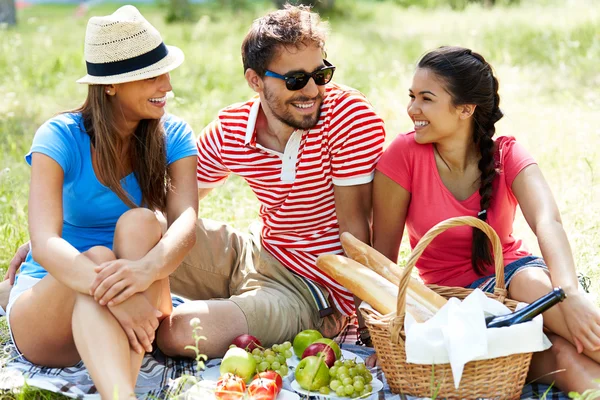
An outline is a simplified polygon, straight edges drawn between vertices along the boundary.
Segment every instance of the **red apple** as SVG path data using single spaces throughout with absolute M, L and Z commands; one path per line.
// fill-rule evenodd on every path
M 333 366 L 336 360 L 336 356 L 334 350 L 328 345 L 324 343 L 313 343 L 307 347 L 304 351 L 302 355 L 302 359 L 309 356 L 316 356 L 322 358 L 326 365 L 330 368 Z
M 336 356 L 336 359 L 341 359 L 342 355 L 342 354 L 341 350 L 339 346 L 334 340 L 327 338 L 322 338 L 317 340 L 313 343 L 322 343 L 326 344 L 331 347 L 334 351 Z
M 251 335 L 247 334 L 243 334 L 236 337 L 232 342 L 232 344 L 249 352 L 253 350 L 258 347 L 262 347 L 261 341 L 255 337 Z

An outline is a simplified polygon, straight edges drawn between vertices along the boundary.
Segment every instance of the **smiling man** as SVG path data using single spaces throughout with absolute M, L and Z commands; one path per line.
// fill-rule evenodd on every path
M 318 329 L 327 337 L 335 336 L 355 311 L 354 299 L 351 293 L 316 267 L 316 257 L 326 253 L 343 254 L 339 235 L 346 230 L 366 242 L 370 239 L 371 186 L 375 165 L 381 154 L 385 136 L 384 125 L 361 92 L 331 82 L 336 68 L 325 59 L 326 26 L 309 8 L 288 6 L 256 20 L 242 43 L 242 55 L 246 81 L 256 95 L 248 101 L 225 108 L 199 137 L 197 178 L 200 200 L 233 173 L 243 177 L 253 190 L 261 204 L 260 211 L 261 226 L 256 234 L 243 234 L 226 225 L 205 219 L 198 220 L 197 245 L 171 278 L 172 291 L 194 300 L 178 307 L 159 332 L 158 346 L 168 355 L 195 355 L 184 346 L 194 344 L 189 320 L 199 316 L 206 341 L 200 342 L 201 350 L 210 357 L 222 355 L 236 335 L 247 333 L 258 337 L 265 346 L 290 340 L 303 329 Z

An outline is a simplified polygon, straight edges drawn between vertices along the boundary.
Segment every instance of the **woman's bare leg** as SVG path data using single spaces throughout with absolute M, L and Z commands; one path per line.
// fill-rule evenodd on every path
M 17 347 L 27 359 L 34 363 L 47 366 L 60 367 L 70 366 L 83 359 L 98 390 L 103 398 L 111 399 L 115 393 L 121 398 L 133 396 L 133 385 L 128 372 L 130 362 L 128 350 L 128 340 L 123 330 L 106 307 L 99 306 L 90 296 L 77 293 L 61 283 L 48 274 L 35 286 L 22 294 L 12 307 L 10 318 L 11 326 Z M 109 249 L 102 247 L 94 247 L 83 254 L 96 261 L 108 260 L 112 253 Z
M 15 304 L 11 313 L 11 325 L 19 348 L 26 358 L 37 364 L 51 366 L 70 366 L 82 358 L 98 390 L 103 398 L 133 398 L 135 383 L 143 356 L 131 350 L 127 336 L 118 322 L 106 307 L 101 306 L 90 296 L 75 292 L 48 275 L 32 289 L 23 294 Z M 148 219 L 148 213 L 153 216 L 155 214 L 135 209 L 125 214 L 119 221 L 115 235 L 115 250 L 121 258 L 138 259 L 147 253 L 161 237 L 160 227 L 157 221 Z M 166 316 L 171 312 L 171 306 L 167 280 L 156 282 L 144 293 Z M 96 247 L 83 254 L 98 264 L 115 259 L 115 255 L 108 248 Z M 37 326 L 54 327 L 51 331 L 45 329 L 45 340 L 38 337 L 28 336 L 26 332 L 35 332 L 34 321 Z
M 595 360 L 600 358 L 600 352 L 587 352 L 588 356 L 577 353 L 563 316 L 561 308 L 557 306 L 550 309 L 543 314 L 544 326 L 555 334 L 548 335 L 553 344 L 552 348 L 544 352 L 534 354 L 529 375 L 530 380 L 541 378 L 538 380 L 545 383 L 554 382 L 563 392 L 576 391 L 581 393 L 587 389 L 600 388 L 600 386 L 592 381 L 600 378 L 600 364 Z M 513 278 L 509 287 L 509 297 L 516 300 L 530 303 L 553 290 L 549 276 L 542 268 L 527 268 L 517 273 Z
M 139 208 L 131 210 L 124 214 L 118 221 L 115 232 L 113 249 L 118 259 L 138 260 L 145 256 L 158 242 L 162 236 L 162 231 L 161 226 L 154 213 L 146 209 Z M 168 278 L 156 282 L 144 293 L 150 302 L 163 313 L 163 319 L 172 313 L 172 304 L 170 295 Z M 130 348 L 131 372 L 132 380 L 135 384 L 140 369 L 144 354 L 139 354 Z M 140 232 L 145 233 L 140 236 Z
M 593 381 L 599 378 L 598 371 L 598 364 L 594 361 L 584 355 L 578 353 L 573 345 L 565 339 L 557 335 L 549 333 L 548 336 L 554 346 L 543 352 L 534 353 L 533 356 L 528 376 L 528 381 L 534 381 L 555 386 L 567 393 L 571 391 L 582 393 L 588 389 L 600 389 L 600 385 Z

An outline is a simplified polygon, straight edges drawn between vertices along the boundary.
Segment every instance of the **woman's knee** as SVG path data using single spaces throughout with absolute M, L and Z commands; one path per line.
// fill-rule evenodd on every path
M 101 264 L 101 263 L 109 261 L 116 260 L 116 257 L 112 250 L 104 246 L 95 246 L 82 253 L 86 256 L 92 261 L 97 264 Z
M 558 335 L 554 334 L 546 334 L 552 343 L 552 347 L 550 349 L 556 364 L 557 368 L 562 369 L 572 366 L 574 361 L 581 356 L 577 351 L 575 347 L 569 341 L 562 337 Z
M 137 236 L 141 235 L 155 237 L 158 242 L 162 234 L 161 226 L 154 212 L 148 209 L 142 208 L 134 208 L 124 213 L 119 219 L 116 225 L 115 232 L 115 240 L 120 236 L 127 238 L 133 235 Z
M 537 299 L 548 292 L 552 289 L 552 284 L 546 269 L 534 267 L 530 267 L 517 272 L 513 277 L 509 286 L 509 296 L 513 299 L 529 303 Z

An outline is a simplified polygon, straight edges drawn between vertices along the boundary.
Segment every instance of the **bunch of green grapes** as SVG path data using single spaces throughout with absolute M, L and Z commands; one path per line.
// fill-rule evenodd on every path
M 287 359 L 292 357 L 293 354 L 291 350 L 292 344 L 288 341 L 281 344 L 275 344 L 270 348 L 265 349 L 263 348 L 256 348 L 251 352 L 256 362 L 258 372 L 262 372 L 268 370 L 273 370 L 283 377 L 284 377 L 288 374 L 289 370 L 287 363 Z
M 374 379 L 364 363 L 356 363 L 356 360 L 346 360 L 337 360 L 329 371 L 331 379 L 329 386 L 324 386 L 319 390 L 321 394 L 328 394 L 334 391 L 337 396 L 355 398 L 368 396 L 372 391 L 371 381 Z

